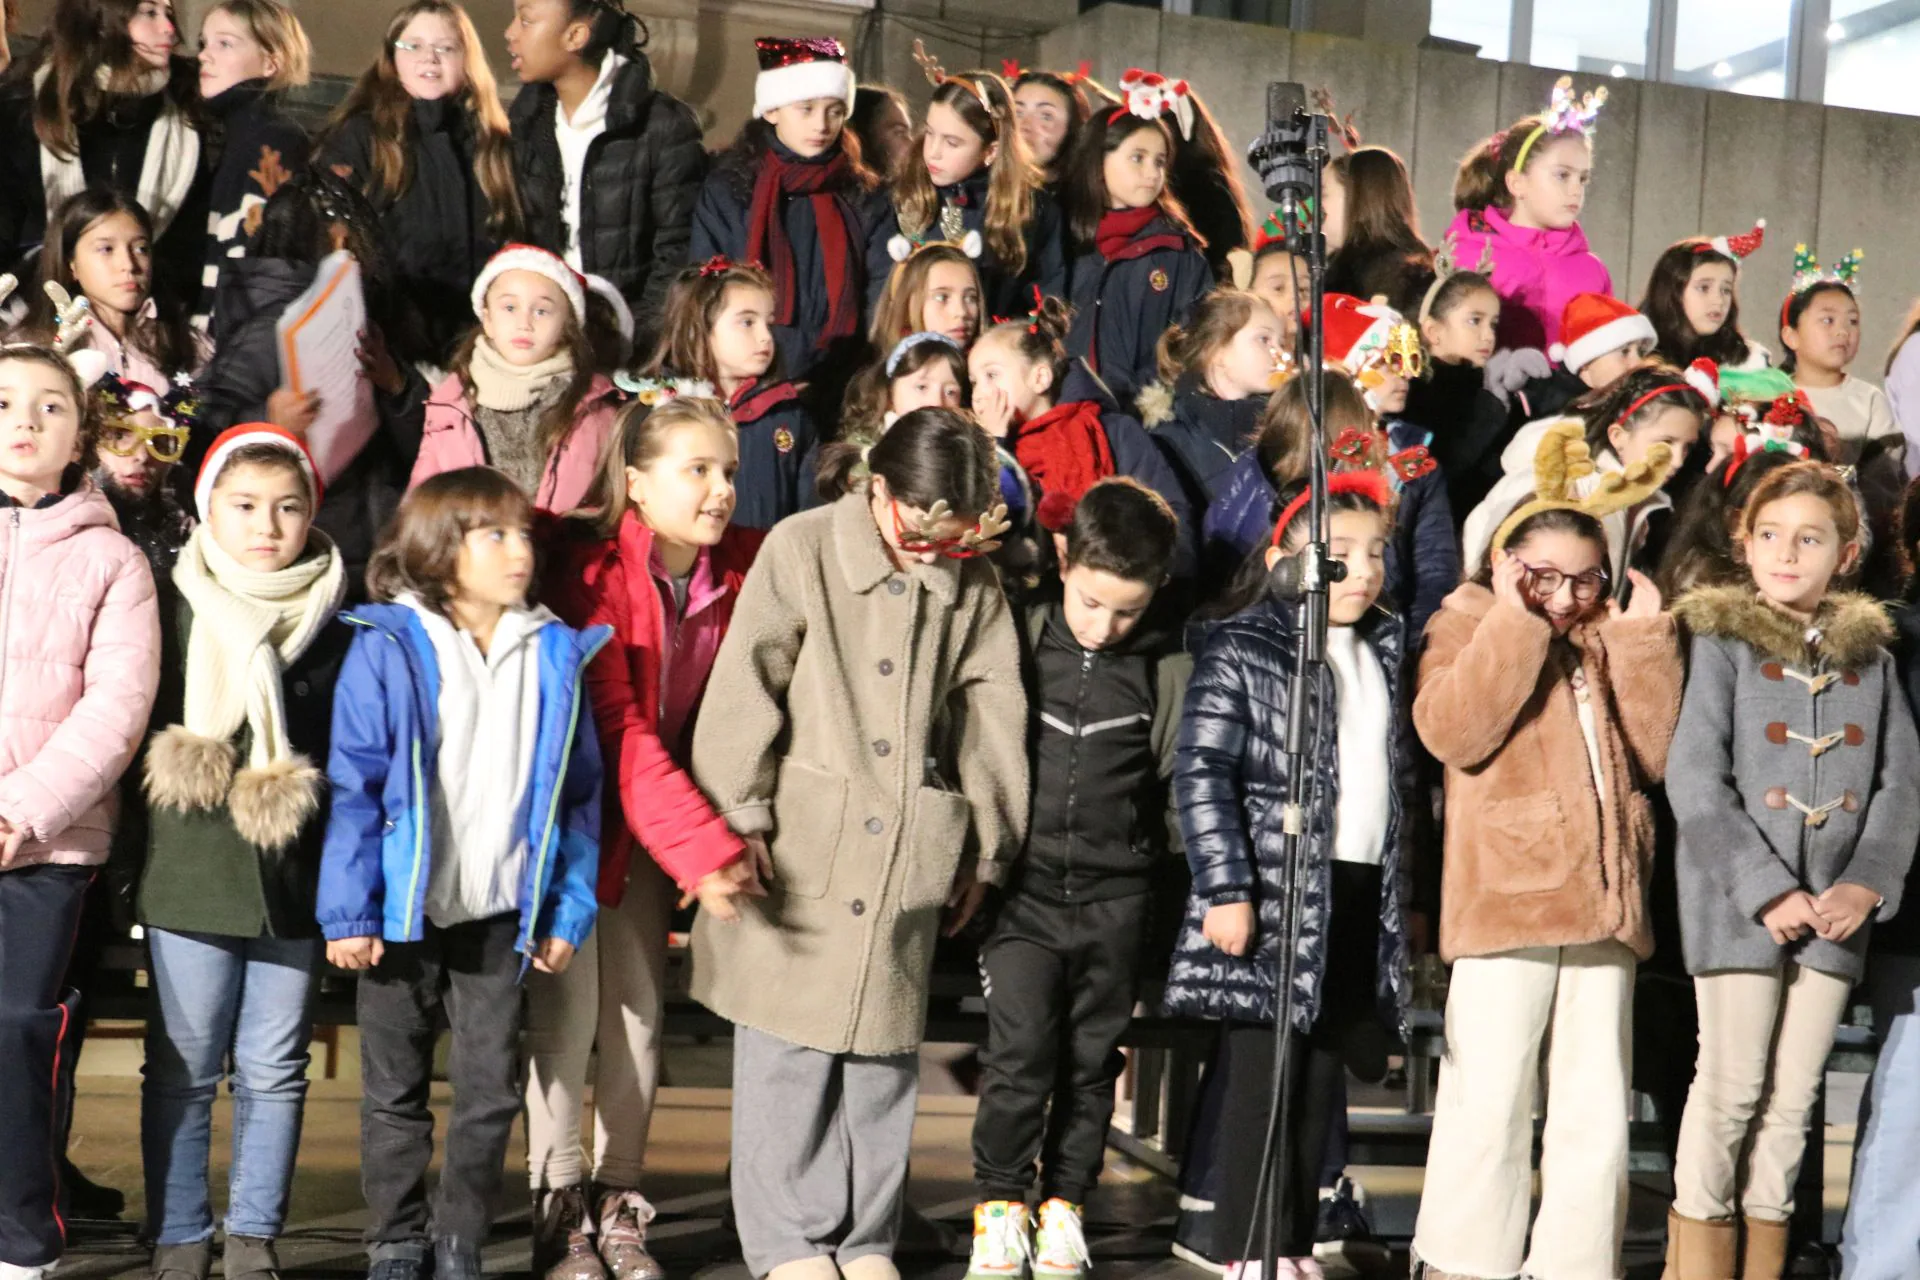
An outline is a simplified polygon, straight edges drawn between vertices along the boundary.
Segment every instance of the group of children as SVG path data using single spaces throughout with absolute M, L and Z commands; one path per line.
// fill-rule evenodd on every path
M 1083 1209 L 1099 1175 L 1127 1023 L 1163 961 L 1165 1012 L 1219 1024 L 1187 1189 L 1214 1210 L 1210 1257 L 1258 1280 L 1262 1160 L 1281 1172 L 1280 1273 L 1314 1276 L 1329 1203 L 1346 1201 L 1345 1079 L 1379 1076 L 1408 1023 L 1411 957 L 1434 942 L 1454 973 L 1415 1261 L 1431 1277 L 1617 1275 L 1624 1221 L 1635 968 L 1678 947 L 1698 997 L 1698 1062 L 1673 1110 L 1672 1280 L 1779 1277 L 1795 1178 L 1828 1050 L 1857 980 L 1887 1012 L 1846 1245 L 1862 1278 L 1911 1264 L 1915 972 L 1896 917 L 1920 826 L 1912 607 L 1889 611 L 1920 528 L 1901 419 L 1912 338 L 1890 360 L 1892 399 L 1858 378 L 1857 253 L 1824 272 L 1804 249 L 1778 318 L 1781 366 L 1739 326 L 1739 272 L 1763 231 L 1676 243 L 1630 308 L 1579 230 L 1600 100 L 1570 88 L 1463 159 L 1444 244 L 1423 242 L 1400 158 L 1360 146 L 1331 165 L 1321 219 L 1337 290 L 1309 315 L 1298 225 L 1254 225 L 1226 138 L 1189 82 L 1133 69 L 1109 89 L 1078 73 L 942 69 L 917 127 L 901 94 L 855 83 L 837 40 L 763 38 L 753 118 L 711 163 L 690 109 L 654 85 L 643 23 L 614 0 L 518 0 L 505 42 L 523 88 L 504 108 L 479 34 L 452 0 L 411 0 L 329 126 L 312 142 L 278 105 L 311 61 L 298 21 L 278 0 L 223 0 L 204 16 L 196 76 L 167 0 L 60 0 L 41 48 L 0 82 L 0 299 L 13 330 L 0 350 L 0 1086 L 0 1279 L 39 1280 L 64 1248 L 63 1139 L 91 956 L 73 942 L 98 871 L 129 895 L 151 974 L 141 1135 L 155 1276 L 207 1280 L 217 1235 L 207 1186 L 212 1100 L 225 1077 L 236 1101 L 224 1274 L 271 1280 L 299 1144 L 314 979 L 321 962 L 356 974 L 372 1280 L 477 1280 L 514 1118 L 526 1116 L 536 1273 L 551 1280 L 660 1280 L 643 1188 L 673 912 L 693 905 L 692 995 L 733 1024 L 733 1215 L 754 1276 L 892 1280 L 935 949 L 964 933 L 977 949 L 988 1022 L 975 1146 L 975 1280 L 1085 1275 Z M 1286 884 L 1287 700 L 1306 642 L 1267 576 L 1310 540 L 1307 333 L 1325 340 L 1332 625 L 1307 720 L 1317 787 L 1302 884 Z M 303 388 L 282 374 L 277 329 L 336 253 L 357 261 L 369 310 L 356 385 Z M 444 1019 L 454 1100 L 434 1195 L 428 1084 Z M 1678 933 L 1660 937 L 1648 898 L 1659 875 L 1677 879 Z M 1529 1212 L 1541 1057 L 1547 1093 L 1540 1210 Z

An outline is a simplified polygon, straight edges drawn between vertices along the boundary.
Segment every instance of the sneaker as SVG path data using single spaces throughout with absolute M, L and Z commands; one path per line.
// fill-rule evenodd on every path
M 0 1263 L 0 1280 L 48 1280 L 53 1274 L 57 1264 L 35 1267 L 29 1267 L 12 1264 Z
M 367 1280 L 420 1280 L 425 1270 L 424 1259 L 409 1254 L 382 1258 L 372 1262 L 367 1274 Z
M 1056 1197 L 1043 1202 L 1039 1208 L 1032 1269 L 1035 1278 L 1045 1277 L 1051 1280 L 1080 1280 L 1088 1274 L 1090 1257 L 1085 1241 L 1081 1208 Z
M 536 1280 L 608 1280 L 607 1271 L 592 1239 L 594 1224 L 589 1212 L 585 1189 L 578 1184 L 534 1193 L 533 1209 L 532 1273 Z
M 646 1233 L 657 1212 L 637 1190 L 607 1189 L 598 1196 L 599 1255 L 611 1280 L 664 1280 L 665 1270 L 646 1248 Z
M 1317 1262 L 1309 1258 L 1295 1259 L 1281 1258 L 1276 1260 L 1275 1280 L 1325 1280 L 1325 1273 Z M 1263 1266 L 1259 1260 L 1231 1263 L 1225 1273 L 1229 1280 L 1261 1280 Z
M 1029 1213 L 1025 1202 L 1000 1200 L 977 1204 L 974 1213 L 974 1234 L 971 1257 L 967 1274 L 968 1280 L 1018 1280 L 1026 1275 L 1028 1262 L 1032 1256 Z
M 1390 1249 L 1374 1234 L 1364 1190 L 1343 1174 L 1333 1187 L 1322 1191 L 1316 1221 L 1314 1258 L 1327 1274 L 1337 1278 L 1381 1274 L 1390 1261 Z

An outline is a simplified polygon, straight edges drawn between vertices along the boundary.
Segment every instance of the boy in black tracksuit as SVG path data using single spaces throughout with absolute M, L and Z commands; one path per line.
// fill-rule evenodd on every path
M 978 1280 L 1017 1280 L 1030 1260 L 1034 1277 L 1082 1277 L 1088 1264 L 1079 1214 L 1100 1173 L 1121 1059 L 1116 1048 L 1132 1014 L 1141 942 L 1148 926 L 1151 873 L 1169 851 L 1169 780 L 1184 687 L 1192 664 L 1179 647 L 1177 632 L 1142 621 L 1172 563 L 1178 524 L 1164 500 L 1132 479 L 1112 478 L 1094 485 L 1078 503 L 1061 552 L 1063 596 L 1030 605 L 1025 616 L 1025 674 L 1033 713 L 1033 817 L 1026 850 L 980 956 L 989 1020 L 973 1146 L 979 1192 L 971 1275 Z M 1030 1235 L 1026 1203 L 1038 1160 L 1042 1167 L 1037 1233 Z

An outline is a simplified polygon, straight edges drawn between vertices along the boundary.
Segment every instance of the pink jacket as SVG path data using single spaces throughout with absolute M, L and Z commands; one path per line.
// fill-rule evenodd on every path
M 0 818 L 28 833 L 28 840 L 9 869 L 41 864 L 97 865 L 106 862 L 114 820 L 115 786 L 147 730 L 159 676 L 160 624 L 153 577 L 143 553 L 119 531 L 107 498 L 87 480 L 80 489 L 45 508 L 0 507 Z
M 90 320 L 77 347 L 99 351 L 107 362 L 107 371 L 126 380 L 143 384 L 163 395 L 171 385 L 169 375 L 142 351 L 124 344 L 96 317 Z M 193 335 L 195 349 L 194 368 L 188 372 L 197 376 L 211 358 L 212 348 L 207 338 L 196 331 Z M 157 304 L 150 298 L 135 318 L 138 323 L 157 317 Z
M 1498 329 L 1499 346 L 1504 349 L 1533 348 L 1545 351 L 1558 342 L 1562 311 L 1574 294 L 1589 292 L 1612 295 L 1612 280 L 1606 265 L 1591 251 L 1585 234 L 1577 223 L 1563 230 L 1533 230 L 1513 226 L 1501 210 L 1490 207 L 1483 212 L 1463 210 L 1457 214 L 1446 233 L 1457 245 L 1453 257 L 1457 263 L 1470 264 L 1480 261 L 1483 248 L 1490 240 L 1493 250 L 1492 282 L 1503 303 Z
M 611 435 L 618 404 L 613 384 L 597 374 L 577 413 L 573 429 L 548 460 L 535 500 L 536 509 L 562 515 L 582 505 L 598 472 L 602 449 Z M 450 374 L 433 392 L 425 407 L 422 443 L 409 482 L 409 490 L 436 474 L 467 467 L 488 465 L 484 445 L 458 374 Z

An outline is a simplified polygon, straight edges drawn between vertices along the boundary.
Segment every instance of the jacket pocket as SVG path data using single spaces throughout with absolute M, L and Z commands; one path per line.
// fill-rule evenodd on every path
M 930 787 L 919 788 L 900 852 L 906 863 L 902 879 L 901 910 L 907 912 L 942 907 L 948 898 L 963 853 L 971 821 L 971 806 L 964 795 Z
M 775 831 L 769 847 L 774 863 L 774 888 L 797 898 L 818 899 L 826 895 L 840 841 L 848 784 L 838 773 L 796 760 L 787 760 L 780 765 L 774 800 Z
M 1509 799 L 1488 801 L 1481 815 L 1482 836 L 1480 840 L 1481 888 L 1497 894 L 1524 894 L 1559 890 L 1570 878 L 1574 859 L 1562 846 L 1567 834 L 1558 797 L 1549 790 Z

